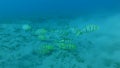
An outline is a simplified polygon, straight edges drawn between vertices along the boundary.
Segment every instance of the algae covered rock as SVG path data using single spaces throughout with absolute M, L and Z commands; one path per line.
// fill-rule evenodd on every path
M 43 35 L 47 34 L 48 31 L 46 29 L 42 28 L 41 29 L 37 29 L 35 32 L 35 35 Z
M 44 41 L 48 39 L 46 35 L 39 35 L 38 38 L 40 41 Z
M 31 28 L 31 25 L 27 24 L 24 24 L 22 27 L 22 29 L 27 31 L 31 30 L 32 26 Z

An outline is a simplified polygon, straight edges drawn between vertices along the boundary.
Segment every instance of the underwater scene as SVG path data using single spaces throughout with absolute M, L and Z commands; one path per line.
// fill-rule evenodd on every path
M 118 0 L 0 0 L 0 68 L 120 68 L 120 1 Z

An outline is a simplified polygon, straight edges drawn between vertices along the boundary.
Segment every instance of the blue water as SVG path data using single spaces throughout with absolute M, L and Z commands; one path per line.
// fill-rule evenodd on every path
M 120 26 L 120 1 L 118 0 L 57 0 L 10 0 L 0 0 L 0 68 L 120 68 L 120 30 L 119 32 Z
M 29 16 L 27 17 L 32 16 L 36 17 L 43 16 L 52 16 L 50 17 L 59 16 L 72 16 L 72 17 L 76 16 L 80 16 L 80 15 L 84 16 L 85 14 L 89 15 L 88 14 L 100 12 L 98 14 L 102 12 L 103 13 L 119 12 L 120 11 L 119 7 L 120 9 L 120 1 L 118 0 L 108 0 L 110 1 L 104 0 L 98 0 L 100 1 L 96 0 L 62 0 L 58 1 L 54 0 L 27 0 L 23 1 L 25 0 L 12 0 L 14 1 L 6 0 L 1 0 L 0 3 L 0 16 L 2 17 L 6 16 L 4 17 L 10 17 L 10 18 L 12 17 Z

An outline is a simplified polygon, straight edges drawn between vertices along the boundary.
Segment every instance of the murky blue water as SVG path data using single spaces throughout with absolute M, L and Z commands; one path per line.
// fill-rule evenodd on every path
M 0 0 L 0 68 L 120 68 L 120 30 L 119 32 L 120 26 L 120 1 L 118 0 L 64 0 L 58 0 L 60 1 L 54 0 L 11 0 L 13 1 L 7 0 Z
M 120 9 L 120 1 L 116 0 L 108 0 L 110 1 L 104 0 L 98 0 L 100 1 L 92 0 L 62 0 L 58 1 L 54 0 L 27 0 L 26 1 L 22 0 L 15 0 L 11 1 L 7 0 L 1 0 L 0 3 L 0 17 L 10 17 L 8 18 L 15 17 L 24 17 L 22 16 L 27 17 L 25 16 L 30 17 L 30 16 L 35 17 L 48 16 L 52 17 L 59 16 L 65 17 L 64 16 L 72 17 L 79 16 L 83 16 L 93 13 L 91 14 L 95 13 L 99 14 L 100 13 L 105 13 L 118 12 L 120 11 L 119 7 Z

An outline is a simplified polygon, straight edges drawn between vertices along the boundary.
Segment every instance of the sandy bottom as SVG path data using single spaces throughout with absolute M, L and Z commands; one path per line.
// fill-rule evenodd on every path
M 120 23 L 120 15 L 118 14 L 116 15 L 107 17 L 103 19 L 91 19 L 86 21 L 80 18 L 68 21 L 69 20 L 59 20 L 57 21 L 51 20 L 43 22 L 32 24 L 28 21 L 21 21 L 23 22 L 20 21 L 22 24 L 15 22 L 15 24 L 0 24 L 0 68 L 120 68 Z M 67 38 L 73 39 L 72 41 L 77 47 L 77 49 L 73 51 L 62 50 L 56 47 L 56 45 L 57 47 L 57 42 L 61 37 L 60 31 L 67 31 L 74 27 L 80 28 L 84 26 L 86 24 L 95 24 L 99 26 L 101 28 L 100 29 L 94 32 L 83 35 L 82 35 L 79 37 L 73 36 L 75 35 L 71 33 Z M 45 44 L 50 44 L 54 46 L 57 48 L 51 54 L 47 55 L 42 55 L 38 53 L 35 53 L 35 51 L 41 46 Z M 46 40 L 48 41 L 44 41 L 38 38 L 34 33 L 35 29 L 36 30 L 40 28 L 44 28 L 48 30 L 48 35 L 46 35 L 51 37 Z M 27 31 L 25 31 L 22 27 L 24 24 L 30 24 L 32 27 L 32 29 Z M 63 36 L 68 36 L 66 35 L 65 35 Z

